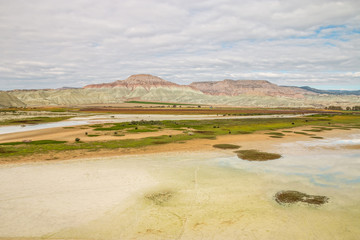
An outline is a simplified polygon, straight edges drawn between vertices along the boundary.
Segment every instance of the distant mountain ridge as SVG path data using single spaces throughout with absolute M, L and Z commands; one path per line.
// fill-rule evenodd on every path
M 360 90 L 322 90 L 314 88 L 312 88 L 308 86 L 304 86 L 300 87 L 300 88 L 308 91 L 320 94 L 324 94 L 339 95 L 359 95 L 360 97 Z
M 242 94 L 261 96 L 282 96 L 298 98 L 302 98 L 305 94 L 312 95 L 315 93 L 295 87 L 282 87 L 265 80 L 234 80 L 226 79 L 222 81 L 204 82 L 195 82 L 190 84 L 190 86 L 196 89 L 201 91 L 206 94 L 216 95 L 220 95 L 235 96 Z
M 67 87 L 58 89 L 24 90 L 0 91 L 0 107 L 13 107 L 52 106 L 73 106 L 95 104 L 116 104 L 131 100 L 135 100 L 159 102 L 184 103 L 229 106 L 252 107 L 309 107 L 320 108 L 331 105 L 344 107 L 360 105 L 360 96 L 356 95 L 342 95 L 330 94 L 327 92 L 316 92 L 316 89 L 285 86 L 279 86 L 268 81 L 262 80 L 233 80 L 227 79 L 220 81 L 196 82 L 186 85 L 180 85 L 149 74 L 138 74 L 131 76 L 124 80 L 119 80 L 109 83 L 94 84 L 88 85 L 82 88 L 71 88 Z
M 236 80 L 226 79 L 222 81 L 195 82 L 188 85 L 181 85 L 147 74 L 140 74 L 136 75 L 133 75 L 125 80 L 120 80 L 110 83 L 94 84 L 85 86 L 84 89 L 93 88 L 115 88 L 122 87 L 129 88 L 133 90 L 136 88 L 141 87 L 147 90 L 154 88 L 158 88 L 162 87 L 169 88 L 187 88 L 202 92 L 202 93 L 211 95 L 228 96 L 237 96 L 243 94 L 259 96 L 283 96 L 299 98 L 304 97 L 305 94 L 314 95 L 315 93 L 296 87 L 282 87 L 265 80 Z

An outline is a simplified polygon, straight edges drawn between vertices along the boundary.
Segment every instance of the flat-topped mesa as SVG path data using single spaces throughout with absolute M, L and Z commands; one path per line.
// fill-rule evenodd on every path
M 111 83 L 95 84 L 85 86 L 84 88 L 107 88 L 124 87 L 133 89 L 138 87 L 142 87 L 146 89 L 161 87 L 184 87 L 182 86 L 165 80 L 156 76 L 155 76 L 148 74 L 135 74 L 137 75 L 132 75 L 125 80 L 118 80 L 114 82 Z
M 226 79 L 222 81 L 195 82 L 190 84 L 191 88 L 197 89 L 206 94 L 216 95 L 220 95 L 235 96 L 243 94 L 249 95 L 268 96 L 286 96 L 298 98 L 304 97 L 304 94 L 312 94 L 311 92 L 295 87 L 282 87 L 264 80 L 234 80 Z

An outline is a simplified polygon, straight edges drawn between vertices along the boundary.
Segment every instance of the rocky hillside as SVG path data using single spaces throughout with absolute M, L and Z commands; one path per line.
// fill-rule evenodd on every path
M 196 82 L 192 83 L 188 86 L 180 85 L 165 80 L 158 77 L 146 74 L 140 74 L 136 75 L 133 75 L 125 80 L 119 80 L 111 83 L 95 84 L 85 86 L 84 89 L 93 88 L 126 88 L 132 90 L 139 88 L 143 88 L 149 91 L 150 89 L 159 88 L 180 88 L 189 90 L 190 88 L 194 90 L 199 91 L 205 94 L 227 96 L 249 95 L 260 96 L 272 96 L 277 97 L 282 96 L 298 98 L 302 98 L 305 94 L 311 95 L 315 95 L 316 93 L 295 87 L 282 87 L 263 80 L 231 80 L 227 79 L 222 81 L 202 82 Z
M 18 98 L 12 95 L 7 92 L 0 91 L 0 108 L 13 107 L 26 107 L 26 104 L 18 99 Z
M 190 84 L 190 86 L 206 94 L 228 96 L 248 95 L 263 96 L 268 96 L 281 97 L 281 96 L 297 98 L 302 98 L 306 95 L 315 95 L 315 93 L 300 88 L 294 87 L 282 87 L 263 80 L 231 80 L 227 79 L 222 81 L 204 82 L 195 82 Z
M 154 76 L 147 74 L 136 74 L 138 75 L 133 75 L 129 77 L 125 80 L 120 80 L 110 83 L 96 84 L 88 85 L 84 87 L 85 89 L 90 88 L 107 88 L 124 87 L 132 90 L 139 87 L 149 90 L 152 88 L 157 88 L 162 87 L 171 88 L 173 87 L 178 88 L 182 88 L 187 86 L 182 86 L 160 78 L 156 76 Z

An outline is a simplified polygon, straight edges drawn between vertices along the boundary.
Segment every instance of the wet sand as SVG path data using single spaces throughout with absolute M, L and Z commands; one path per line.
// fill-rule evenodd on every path
M 126 155 L 75 160 L 0 165 L 0 195 L 2 204 L 0 210 L 0 237 L 31 237 L 37 239 L 223 239 L 356 239 L 360 234 L 359 222 L 360 204 L 360 184 L 355 182 L 343 183 L 333 179 L 322 179 L 323 182 L 334 184 L 325 186 L 311 181 L 311 177 L 317 177 L 325 171 L 339 172 L 338 161 L 346 154 L 359 154 L 356 149 L 328 149 L 321 145 L 309 147 L 305 144 L 322 141 L 295 134 L 281 139 L 273 139 L 263 133 L 247 135 L 227 136 L 220 137 L 216 140 L 197 140 L 182 144 L 172 144 L 145 148 L 145 154 L 140 155 L 138 150 Z M 282 153 L 283 159 L 259 163 L 247 162 L 237 158 L 233 151 L 216 149 L 211 146 L 216 143 L 230 143 L 241 145 L 243 149 L 253 148 L 260 150 Z M 329 197 L 330 201 L 322 206 L 311 206 L 304 204 L 297 204 L 290 206 L 281 206 L 274 199 L 274 194 L 282 190 L 295 190 L 312 195 L 321 195 Z M 348 131 L 334 130 L 320 134 L 327 138 L 345 138 L 351 134 L 360 134 L 359 130 Z M 359 172 L 359 164 L 356 158 L 350 165 L 354 175 L 347 175 L 348 169 L 340 169 L 350 181 Z M 327 156 L 337 155 L 340 156 L 328 162 Z M 321 153 L 326 154 L 325 159 L 318 159 Z M 310 176 L 301 174 L 309 172 Z

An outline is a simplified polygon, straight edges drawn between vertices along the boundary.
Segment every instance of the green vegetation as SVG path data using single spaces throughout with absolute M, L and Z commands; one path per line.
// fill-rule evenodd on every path
M 30 141 L 18 142 L 14 142 L 0 143 L 0 145 L 10 145 L 14 146 L 15 145 L 24 145 L 22 144 L 29 145 L 37 145 L 54 144 L 61 144 L 66 143 L 66 141 L 62 141 L 48 140 L 40 140 L 38 141 Z
M 311 132 L 321 132 L 324 130 L 318 129 L 307 129 L 309 130 L 304 130 L 302 131 Z
M 156 132 L 159 130 L 153 129 L 147 129 L 149 128 L 145 129 L 147 128 L 139 129 L 135 128 L 133 129 L 129 129 L 125 131 L 133 133 L 148 132 Z
M 270 135 L 271 138 L 282 138 L 286 135 L 285 134 L 278 132 L 271 132 L 267 133 L 264 133 Z
M 312 129 L 321 131 L 335 129 L 329 126 L 329 122 L 336 127 L 347 128 L 359 128 L 360 116 L 356 115 L 344 115 L 336 116 L 318 116 L 299 118 L 239 119 L 192 120 L 172 121 L 136 121 L 124 123 L 97 124 L 87 126 L 96 131 L 109 131 L 112 136 L 121 136 L 128 132 L 157 131 L 160 129 L 178 129 L 184 133 L 170 136 L 166 135 L 139 139 L 123 139 L 107 141 L 77 142 L 65 142 L 48 140 L 28 142 L 28 143 L 21 142 L 1 144 L 0 157 L 23 156 L 32 154 L 61 151 L 82 150 L 94 151 L 102 149 L 131 148 L 137 148 L 152 145 L 172 143 L 179 143 L 194 139 L 214 139 L 218 136 L 233 134 L 249 134 L 258 131 L 273 131 L 268 133 L 272 137 L 276 138 L 283 137 L 282 133 L 274 131 L 279 130 L 302 126 L 316 127 Z M 101 134 L 92 133 L 89 137 Z M 300 133 L 315 137 L 305 132 Z M 258 154 L 255 152 L 247 152 L 249 154 Z M 246 154 L 243 152 L 238 155 Z
M 64 116 L 62 117 L 36 117 L 30 118 L 14 119 L 2 121 L 1 120 L 0 125 L 18 125 L 23 124 L 21 125 L 30 124 L 37 124 L 55 122 L 62 121 L 71 118 L 70 116 Z
M 268 132 L 270 133 L 265 133 L 265 134 L 277 136 L 286 136 L 282 133 L 278 132 Z
M 253 150 L 241 150 L 234 152 L 237 153 L 238 157 L 244 160 L 253 161 L 264 161 L 277 159 L 281 157 L 281 154 L 262 152 L 257 150 Z
M 138 101 L 125 101 L 125 103 L 131 103 L 144 104 L 159 105 L 170 105 L 177 106 L 182 105 L 186 106 L 184 105 L 191 106 L 199 106 L 196 104 L 187 104 L 175 103 L 159 102 L 154 102 Z
M 311 137 L 311 134 L 305 132 L 295 131 L 294 132 L 295 134 L 308 135 L 309 136 L 310 135 Z
M 240 146 L 231 144 L 217 144 L 213 145 L 214 148 L 225 149 L 236 149 L 240 148 Z

